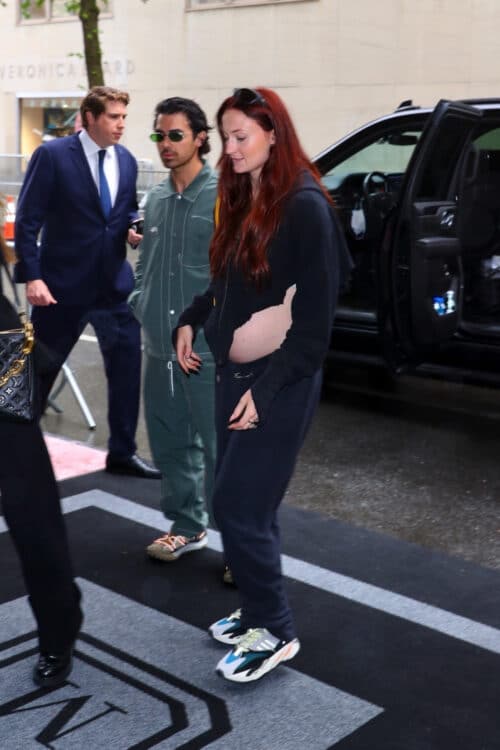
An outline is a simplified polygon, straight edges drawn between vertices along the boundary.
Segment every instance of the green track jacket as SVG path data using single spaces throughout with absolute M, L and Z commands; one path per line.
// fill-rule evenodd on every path
M 179 316 L 191 303 L 194 296 L 205 291 L 210 281 L 208 250 L 214 227 L 214 208 L 217 191 L 217 175 L 206 162 L 201 171 L 181 194 L 176 191 L 169 177 L 150 191 L 147 198 L 144 221 L 144 233 L 135 270 L 135 287 L 129 298 L 129 303 L 142 326 L 145 351 L 151 356 L 169 361 L 177 359 L 172 344 L 172 331 L 175 327 Z M 201 330 L 196 338 L 196 352 L 208 362 L 213 359 Z

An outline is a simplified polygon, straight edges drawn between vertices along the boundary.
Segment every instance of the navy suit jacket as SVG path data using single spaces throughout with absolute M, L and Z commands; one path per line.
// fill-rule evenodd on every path
M 97 189 L 78 135 L 74 134 L 48 142 L 37 148 L 30 159 L 16 208 L 15 242 L 18 261 L 16 267 L 16 281 L 21 282 L 42 278 L 58 303 L 74 305 L 91 305 L 97 300 L 113 303 L 125 300 L 133 289 L 133 274 L 130 264 L 126 260 L 126 238 L 130 222 L 136 217 L 137 205 L 136 192 L 137 162 L 128 150 L 119 144 L 115 146 L 119 168 L 119 185 L 115 202 L 108 220 L 103 214 Z M 37 243 L 41 229 L 41 241 Z

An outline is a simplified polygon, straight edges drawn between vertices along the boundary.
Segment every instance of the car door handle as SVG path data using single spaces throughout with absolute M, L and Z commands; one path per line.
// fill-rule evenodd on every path
M 440 226 L 448 229 L 452 228 L 455 222 L 455 213 L 450 211 L 444 211 L 440 219 Z

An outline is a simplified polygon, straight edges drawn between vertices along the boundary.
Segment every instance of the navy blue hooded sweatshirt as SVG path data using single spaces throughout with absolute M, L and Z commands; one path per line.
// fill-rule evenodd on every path
M 304 377 L 311 376 L 321 367 L 329 347 L 339 289 L 346 284 L 352 264 L 345 240 L 333 210 L 313 177 L 306 171 L 287 200 L 279 227 L 269 246 L 268 259 L 270 270 L 269 280 L 260 286 L 247 279 L 241 270 L 232 263 L 223 277 L 214 279 L 205 293 L 194 298 L 192 304 L 180 316 L 177 327 L 190 324 L 195 333 L 203 325 L 206 338 L 217 365 L 222 366 L 227 360 L 235 330 L 243 325 L 255 313 L 271 306 L 282 304 L 288 287 L 297 285 L 291 308 L 292 323 L 281 345 L 269 357 L 267 367 L 252 386 L 252 395 L 260 421 L 264 420 L 275 396 L 280 390 Z M 173 336 L 175 342 L 177 328 Z

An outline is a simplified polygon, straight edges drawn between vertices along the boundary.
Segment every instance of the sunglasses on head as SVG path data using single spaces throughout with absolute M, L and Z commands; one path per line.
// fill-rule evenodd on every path
M 167 139 L 172 142 L 179 142 L 183 140 L 185 136 L 185 134 L 182 130 L 178 129 L 172 129 L 166 132 L 160 131 L 155 131 L 151 133 L 149 137 L 152 142 L 156 143 L 160 143 Z
M 239 88 L 233 90 L 233 97 L 238 101 L 236 102 L 244 106 L 249 106 L 257 104 L 261 105 L 266 106 L 266 101 L 262 95 L 257 91 L 253 89 L 249 88 Z

